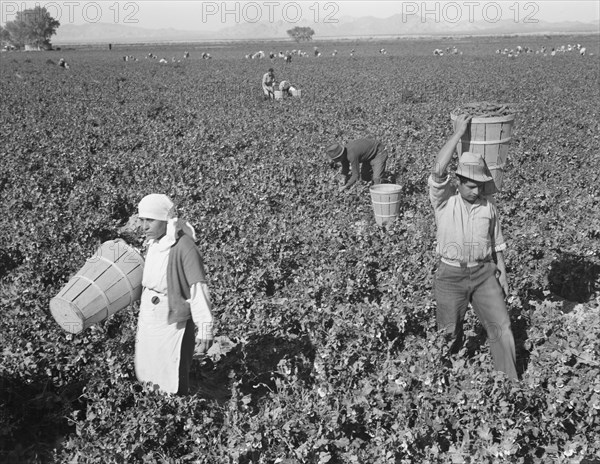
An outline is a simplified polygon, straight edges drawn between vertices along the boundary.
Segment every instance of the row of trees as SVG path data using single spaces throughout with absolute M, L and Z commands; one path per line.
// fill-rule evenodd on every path
M 0 26 L 0 41 L 3 46 L 11 46 L 20 49 L 29 46 L 46 49 L 51 48 L 50 40 L 51 36 L 55 34 L 60 25 L 59 21 L 53 18 L 45 8 L 37 6 L 32 9 L 27 9 L 17 12 L 15 20 L 7 22 L 4 27 Z

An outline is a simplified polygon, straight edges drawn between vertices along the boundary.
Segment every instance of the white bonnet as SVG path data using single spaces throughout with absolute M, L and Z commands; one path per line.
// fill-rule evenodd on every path
M 141 218 L 154 219 L 156 220 L 167 221 L 174 216 L 174 204 L 165 194 L 149 194 L 140 201 L 138 205 L 138 216 Z

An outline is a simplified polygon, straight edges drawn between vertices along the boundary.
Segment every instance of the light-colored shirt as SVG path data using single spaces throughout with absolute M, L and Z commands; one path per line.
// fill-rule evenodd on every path
M 507 248 L 501 230 L 497 209 L 490 197 L 479 197 L 472 205 L 465 201 L 452 184 L 449 177 L 441 183 L 435 182 L 431 176 L 428 180 L 430 200 L 434 210 L 437 229 L 436 240 L 437 238 L 436 252 L 442 258 L 456 262 L 467 263 L 487 261 L 492 258 L 492 251 L 500 252 Z
M 274 76 L 273 76 L 268 72 L 263 75 L 262 82 L 262 86 L 264 90 L 266 90 L 273 91 L 272 87 L 274 83 Z
M 167 269 L 169 254 L 171 247 L 174 242 L 172 238 L 167 234 L 158 241 L 150 240 L 146 257 L 142 280 L 142 285 L 155 291 L 167 295 Z M 191 297 L 187 302 L 189 303 L 193 321 L 198 329 L 196 338 L 201 339 L 213 339 L 213 317 L 211 309 L 210 296 L 208 287 L 206 283 L 195 283 L 190 288 Z

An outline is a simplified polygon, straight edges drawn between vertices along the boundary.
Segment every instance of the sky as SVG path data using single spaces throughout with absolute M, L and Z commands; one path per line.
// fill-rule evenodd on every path
M 273 21 L 284 20 L 292 24 L 337 22 L 339 18 L 349 16 L 355 17 L 370 16 L 382 18 L 400 14 L 407 18 L 419 15 L 433 20 L 450 22 L 487 20 L 494 22 L 507 19 L 519 23 L 543 21 L 553 22 L 572 21 L 591 22 L 600 18 L 600 4 L 597 0 L 587 1 L 518 1 L 514 0 L 504 1 L 471 0 L 451 1 L 410 1 L 297 1 L 275 0 L 242 1 L 156 0 L 136 1 L 94 0 L 42 1 L 0 0 L 1 24 L 15 19 L 16 12 L 39 5 L 46 8 L 61 24 L 114 23 L 150 29 L 173 29 L 191 31 L 214 31 L 243 22 Z

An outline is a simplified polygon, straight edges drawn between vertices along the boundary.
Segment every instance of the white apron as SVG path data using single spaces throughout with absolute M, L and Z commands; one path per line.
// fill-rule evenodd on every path
M 179 386 L 179 371 L 181 352 L 181 346 L 187 321 L 171 324 L 167 324 L 168 312 L 168 302 L 167 295 L 145 288 L 142 294 L 138 322 L 135 352 L 135 370 L 138 380 L 144 382 L 152 382 L 158 388 L 169 393 L 177 393 Z M 157 297 L 159 301 L 156 305 L 152 302 L 153 297 Z
M 158 388 L 169 393 L 177 393 L 180 385 L 179 370 L 181 362 L 182 343 L 188 320 L 168 325 L 167 270 L 170 250 L 175 241 L 178 226 L 194 239 L 194 229 L 187 223 L 180 225 L 176 218 L 168 222 L 166 235 L 157 242 L 150 239 L 144 268 L 142 282 L 144 289 L 141 299 L 135 350 L 135 372 L 139 381 L 151 382 Z M 192 297 L 190 302 L 192 319 L 200 329 L 201 338 L 212 338 L 212 317 L 208 295 L 208 289 L 205 283 L 193 284 L 190 290 Z M 194 350 L 192 333 L 191 346 L 186 347 L 191 357 Z M 151 301 L 156 296 L 156 304 Z

